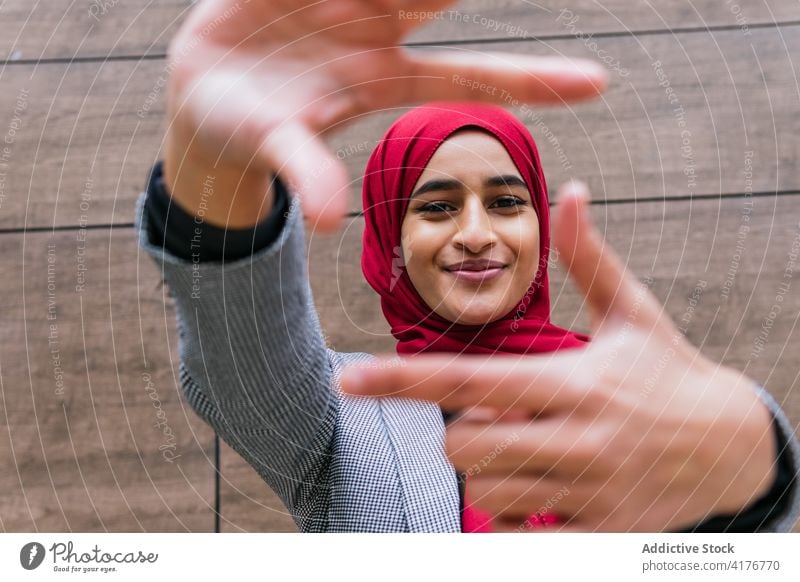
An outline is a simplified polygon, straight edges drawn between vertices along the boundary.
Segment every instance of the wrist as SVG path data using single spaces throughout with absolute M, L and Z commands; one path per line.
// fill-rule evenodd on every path
M 768 493 L 777 476 L 776 458 L 778 454 L 773 423 L 774 419 L 770 410 L 758 395 L 752 380 L 734 371 L 731 386 L 742 385 L 742 394 L 747 393 L 748 398 L 742 397 L 742 406 L 733 408 L 742 412 L 737 415 L 731 414 L 721 422 L 728 427 L 719 434 L 729 435 L 721 446 L 726 447 L 732 453 L 729 462 L 730 470 L 725 472 L 729 477 L 720 479 L 722 492 L 714 513 L 728 515 L 740 512 Z M 739 393 L 738 386 L 733 390 L 734 394 Z
M 248 229 L 254 227 L 270 214 L 274 201 L 274 193 L 271 185 L 272 175 L 268 172 L 218 163 L 207 158 L 198 151 L 198 147 L 186 144 L 191 142 L 178 138 L 173 130 L 167 134 L 164 161 L 164 182 L 171 199 L 198 222 L 203 222 L 219 228 L 238 229 Z

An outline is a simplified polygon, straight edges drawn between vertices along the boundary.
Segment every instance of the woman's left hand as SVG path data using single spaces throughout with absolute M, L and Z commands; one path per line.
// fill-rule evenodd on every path
M 409 397 L 437 402 L 446 410 L 478 409 L 482 414 L 465 415 L 447 427 L 446 451 L 455 467 L 469 475 L 470 502 L 495 516 L 495 531 L 526 531 L 525 518 L 538 511 L 557 514 L 566 523 L 534 531 L 673 531 L 687 528 L 713 515 L 737 512 L 766 492 L 774 479 L 776 454 L 770 412 L 757 395 L 753 381 L 731 369 L 711 362 L 685 340 L 650 292 L 626 270 L 619 259 L 603 242 L 586 212 L 587 191 L 575 182 L 562 190 L 554 230 L 559 256 L 592 308 L 594 339 L 584 348 L 533 356 L 417 356 L 400 366 L 390 364 L 348 369 L 342 380 L 343 391 L 360 395 Z

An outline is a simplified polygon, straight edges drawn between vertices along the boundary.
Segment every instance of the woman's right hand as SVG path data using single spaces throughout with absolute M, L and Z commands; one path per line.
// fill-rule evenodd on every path
M 256 225 L 271 210 L 270 176 L 276 171 L 299 198 L 312 227 L 333 231 L 346 213 L 349 178 L 346 169 L 320 137 L 342 123 L 375 110 L 436 100 L 472 100 L 501 102 L 505 95 L 523 102 L 553 103 L 590 97 L 605 88 L 606 76 L 602 67 L 588 61 L 476 52 L 464 49 L 406 49 L 400 42 L 424 20 L 409 17 L 413 12 L 442 10 L 454 0 L 320 0 L 205 0 L 195 8 L 169 47 L 168 126 L 164 152 L 166 184 L 176 203 L 217 226 L 244 228 Z

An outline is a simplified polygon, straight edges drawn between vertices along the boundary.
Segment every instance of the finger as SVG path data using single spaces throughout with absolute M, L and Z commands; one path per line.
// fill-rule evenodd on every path
M 410 398 L 438 402 L 445 410 L 458 410 L 475 405 L 490 406 L 503 410 L 518 408 L 538 413 L 576 407 L 580 397 L 565 381 L 573 368 L 564 358 L 574 358 L 574 354 L 552 354 L 536 357 L 502 356 L 479 356 L 450 354 L 422 355 L 412 358 L 382 359 L 366 364 L 349 366 L 342 372 L 341 387 L 343 391 L 354 395 Z
M 591 61 L 556 57 L 540 57 L 502 53 L 488 53 L 465 49 L 458 50 L 450 48 L 441 50 L 433 49 L 411 53 L 413 78 L 410 96 L 412 101 L 457 100 L 470 100 L 508 104 L 515 100 L 519 103 L 559 103 L 590 98 L 602 92 L 607 87 L 607 73 L 601 66 Z
M 571 525 L 566 524 L 560 521 L 552 523 L 547 523 L 549 520 L 546 515 L 538 516 L 534 514 L 528 518 L 521 521 L 517 518 L 498 518 L 492 521 L 492 528 L 494 532 L 499 533 L 588 533 L 592 530 L 586 525 L 578 521 L 574 521 Z M 561 516 L 556 516 L 559 521 Z
M 457 0 L 381 0 L 383 5 L 387 8 L 394 10 L 403 10 L 407 11 L 412 10 L 416 11 L 422 14 L 431 14 L 447 6 L 455 4 Z
M 492 407 L 480 406 L 474 406 L 469 408 L 460 410 L 456 413 L 450 415 L 449 420 L 445 423 L 449 426 L 453 425 L 457 422 L 462 423 L 474 424 L 472 423 L 486 424 L 490 423 L 498 419 L 499 415 L 498 411 Z
M 528 533 L 539 534 L 543 533 L 547 534 L 556 533 L 594 533 L 597 531 L 587 526 L 577 523 L 573 525 L 556 524 L 539 527 L 529 527 L 524 529 L 522 533 Z
M 515 422 L 478 425 L 460 419 L 447 426 L 446 451 L 455 468 L 469 477 L 480 475 L 505 476 L 518 474 L 560 476 L 565 479 L 580 476 L 588 478 L 602 471 L 603 467 L 594 462 L 597 455 L 596 447 L 590 439 L 596 437 L 581 424 L 575 424 L 558 414 L 552 418 L 523 423 Z
M 516 477 L 498 477 L 482 475 L 476 478 L 468 478 L 467 489 L 470 504 L 496 517 L 514 521 L 520 526 L 527 522 L 528 527 L 555 525 L 556 515 L 572 515 L 581 509 L 587 498 L 576 494 L 566 482 L 552 478 Z
M 345 166 L 328 148 L 319 135 L 310 130 L 300 117 L 295 118 L 288 112 L 284 118 L 278 117 L 267 100 L 248 84 L 243 75 L 221 71 L 205 74 L 189 87 L 183 108 L 189 125 L 196 130 L 196 139 L 210 152 L 219 152 L 219 161 L 267 174 L 275 172 L 284 180 L 292 193 L 297 196 L 312 227 L 328 232 L 335 230 L 345 216 L 349 182 Z
M 457 0 L 382 0 L 383 4 L 389 7 L 400 9 L 412 9 L 423 12 L 433 12 L 449 5 L 455 4 Z
M 557 524 L 543 525 L 530 519 L 522 520 L 515 518 L 508 519 L 495 519 L 492 523 L 492 530 L 496 533 L 560 533 L 561 531 Z M 576 526 L 572 526 L 572 529 L 567 529 L 564 533 L 577 533 L 586 531 Z
M 554 244 L 559 253 L 559 258 L 587 300 L 596 322 L 594 329 L 598 330 L 603 321 L 625 319 L 649 326 L 662 324 L 661 306 L 647 290 L 625 267 L 616 254 L 604 241 L 594 226 L 587 209 L 589 193 L 585 185 L 574 181 L 565 185 L 559 190 L 556 214 L 553 222 Z
M 511 409 L 501 410 L 493 407 L 483 406 L 473 406 L 473 407 L 461 410 L 451 418 L 450 423 L 452 426 L 455 422 L 472 424 L 476 423 L 484 425 L 490 424 L 494 422 L 527 422 L 536 417 L 528 411 L 517 409 Z
M 298 197 L 312 230 L 318 230 L 322 232 L 334 232 L 346 215 L 349 190 L 349 177 L 345 166 L 326 145 L 318 135 L 314 135 L 305 125 L 298 121 L 291 121 L 283 124 L 272 131 L 262 145 L 259 154 L 268 168 L 277 168 L 278 175 L 285 180 L 290 191 Z
M 557 512 L 554 514 L 559 520 L 545 519 L 535 519 L 540 516 L 533 515 L 534 520 L 528 519 L 523 524 L 524 528 L 523 533 L 587 533 L 598 531 L 595 524 L 582 513 L 577 513 Z

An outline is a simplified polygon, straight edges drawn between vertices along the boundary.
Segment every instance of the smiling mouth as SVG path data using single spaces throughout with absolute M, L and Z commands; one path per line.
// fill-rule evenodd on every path
M 505 266 L 494 266 L 476 270 L 470 270 L 461 268 L 451 269 L 445 269 L 445 271 L 460 280 L 467 282 L 477 282 L 479 283 L 489 281 L 495 279 L 501 275 L 506 268 Z

